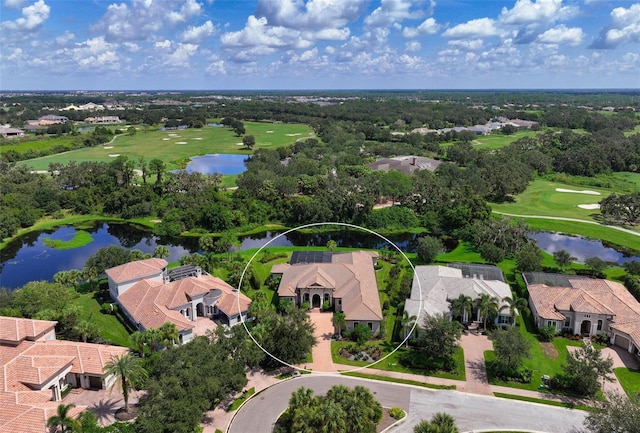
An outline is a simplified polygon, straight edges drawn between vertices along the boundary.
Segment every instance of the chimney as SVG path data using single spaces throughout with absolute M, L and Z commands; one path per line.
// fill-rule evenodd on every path
M 412 159 L 411 165 L 416 166 L 417 166 L 417 159 L 418 158 L 414 157 Z

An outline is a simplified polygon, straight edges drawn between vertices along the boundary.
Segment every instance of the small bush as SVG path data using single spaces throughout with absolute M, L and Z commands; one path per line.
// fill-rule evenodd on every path
M 397 420 L 401 419 L 405 417 L 405 411 L 402 409 L 398 407 L 392 407 L 389 411 L 389 415 L 393 418 Z
M 553 338 L 557 335 L 557 331 L 555 327 L 556 326 L 550 325 L 542 327 L 539 330 L 539 334 L 541 341 L 549 342 L 553 340 Z

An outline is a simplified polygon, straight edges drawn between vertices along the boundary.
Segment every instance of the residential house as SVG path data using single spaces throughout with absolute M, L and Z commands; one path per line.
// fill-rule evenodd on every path
M 174 323 L 178 330 L 180 343 L 186 343 L 195 336 L 195 323 L 199 317 L 206 317 L 229 326 L 233 326 L 248 318 L 248 309 L 251 302 L 249 298 L 219 278 L 211 276 L 196 266 L 189 265 L 167 270 L 167 262 L 162 259 L 153 258 L 128 263 L 106 270 L 109 281 L 110 293 L 125 315 L 140 330 L 158 328 L 167 322 Z
M 378 255 L 370 251 L 358 251 L 345 253 L 315 252 L 302 251 L 293 253 L 289 263 L 274 265 L 271 271 L 273 275 L 281 277 L 278 289 L 278 298 L 291 300 L 297 307 L 307 302 L 313 308 L 320 308 L 325 302 L 337 312 L 344 312 L 347 331 L 352 331 L 356 324 L 367 325 L 374 335 L 380 332 L 381 323 L 383 319 L 374 268 Z
M 109 345 L 56 340 L 55 331 L 56 322 L 0 316 L 0 432 L 44 433 L 47 419 L 55 413 L 61 399 L 63 390 L 68 387 L 91 389 L 109 389 L 115 381 L 115 377 L 111 376 L 103 378 L 103 369 L 113 355 L 121 355 L 127 352 L 127 348 Z M 78 414 L 84 408 L 76 408 L 70 415 Z
M 640 357 L 640 304 L 622 284 L 608 280 L 540 273 L 528 273 L 524 275 L 529 293 L 529 303 L 536 326 L 553 326 L 557 331 L 588 336 L 603 334 L 607 335 L 611 344 L 617 345 Z
M 441 161 L 429 158 L 409 155 L 410 156 L 401 156 L 390 158 L 381 158 L 372 163 L 366 165 L 373 169 L 387 172 L 390 170 L 395 170 L 406 174 L 410 174 L 417 170 L 425 170 L 434 171 L 441 163 Z
M 453 320 L 453 314 L 450 302 L 462 295 L 467 296 L 474 300 L 485 294 L 498 299 L 499 307 L 499 312 L 493 323 L 497 325 L 506 325 L 512 323 L 512 317 L 504 298 L 512 296 L 509 285 L 505 283 L 501 272 L 497 267 L 484 265 L 453 264 L 449 266 L 416 266 L 412 286 L 411 294 L 405 303 L 405 310 L 410 318 L 415 316 L 418 321 L 418 325 L 422 325 L 423 317 L 443 314 Z M 478 322 L 483 320 L 481 311 L 465 311 L 462 318 L 463 323 Z
M 20 129 L 8 127 L 0 127 L 0 136 L 4 138 L 7 138 L 20 137 L 24 136 L 24 131 Z
M 118 116 L 97 116 L 95 117 L 89 117 L 84 119 L 84 122 L 92 124 L 113 124 L 120 123 L 121 121 Z

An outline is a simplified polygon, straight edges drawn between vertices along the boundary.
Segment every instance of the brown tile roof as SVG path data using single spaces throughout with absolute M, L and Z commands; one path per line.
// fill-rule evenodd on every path
M 166 267 L 168 263 L 166 260 L 158 258 L 150 258 L 148 259 L 135 261 L 123 264 L 106 270 L 105 273 L 116 283 L 121 283 L 147 277 L 151 277 L 156 275 L 162 271 Z
M 33 320 L 29 319 L 0 316 L 0 340 L 17 343 L 25 339 L 34 340 L 53 330 L 57 322 L 53 321 Z
M 347 253 L 333 254 L 331 263 L 298 264 L 286 266 L 278 266 L 276 273 L 282 272 L 282 277 L 278 291 L 278 295 L 282 297 L 291 297 L 296 296 L 296 288 L 315 287 L 333 289 L 333 298 L 342 299 L 342 308 L 347 320 L 364 320 L 375 321 L 382 320 L 382 314 L 372 258 L 377 257 L 377 252 L 357 251 Z
M 571 310 L 579 312 L 613 316 L 609 325 L 613 329 L 626 334 L 630 337 L 636 346 L 640 348 L 640 304 L 622 284 L 608 280 L 588 279 L 570 279 L 569 282 L 573 287 L 550 287 L 543 284 L 535 284 L 528 286 L 530 297 L 535 306 L 539 316 L 546 319 L 564 320 L 564 315 L 560 314 L 557 310 Z

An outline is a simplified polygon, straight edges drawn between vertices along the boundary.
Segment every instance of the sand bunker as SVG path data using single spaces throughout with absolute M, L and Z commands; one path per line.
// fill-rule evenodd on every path
M 179 135 L 174 133 L 167 134 L 171 137 L 179 137 Z
M 168 138 L 162 138 L 163 141 L 167 141 L 171 139 Z
M 274 131 L 273 130 L 270 130 L 266 131 L 266 133 L 274 133 Z
M 579 190 L 573 190 L 560 188 L 556 188 L 556 191 L 559 192 L 576 193 L 592 195 L 601 195 L 601 193 L 599 192 L 588 190 L 583 190 L 577 191 Z
M 298 136 L 303 135 L 300 133 L 292 133 L 290 134 L 286 134 L 286 136 L 291 136 L 289 137 Z
M 600 207 L 600 204 L 579 204 L 578 207 L 582 209 L 592 210 L 601 208 Z
M 235 144 L 238 145 L 242 146 L 245 144 L 241 142 Z
M 179 141 L 174 144 L 186 144 L 188 143 L 183 141 Z
M 104 146 L 104 149 L 111 149 L 114 147 L 112 146 Z
M 109 157 L 116 157 L 120 156 L 120 154 L 109 154 Z
M 197 137 L 193 138 L 193 140 L 200 140 L 204 139 L 200 137 Z

